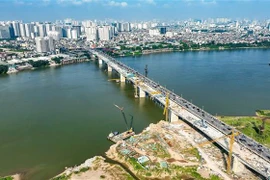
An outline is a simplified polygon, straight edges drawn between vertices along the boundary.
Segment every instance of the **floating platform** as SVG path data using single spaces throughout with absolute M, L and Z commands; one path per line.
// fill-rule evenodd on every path
M 132 136 L 136 134 L 135 133 L 133 130 L 130 130 L 126 131 L 120 134 L 112 133 L 111 132 L 107 138 L 109 140 L 115 143 L 118 143 L 116 142 L 121 141 L 127 139 Z

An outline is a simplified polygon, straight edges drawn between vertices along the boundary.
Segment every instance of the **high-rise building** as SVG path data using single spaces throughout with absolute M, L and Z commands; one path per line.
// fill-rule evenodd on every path
M 34 25 L 32 24 L 26 23 L 25 26 L 25 31 L 26 37 L 31 38 L 32 38 L 31 33 L 35 32 L 34 31 Z
M 78 36 L 77 29 L 72 29 L 71 32 L 71 38 L 76 40 L 77 38 L 78 40 Z
M 166 34 L 166 27 L 160 27 L 159 30 L 160 34 Z
M 108 41 L 112 38 L 111 33 L 111 26 L 104 26 L 102 27 L 98 27 L 98 32 L 99 40 L 104 41 Z
M 52 37 L 55 41 L 59 41 L 60 39 L 60 35 L 58 31 L 50 31 L 47 33 L 49 37 Z
M 55 51 L 55 40 L 51 37 L 46 37 L 44 38 L 47 42 L 48 40 L 49 47 L 49 51 L 52 51 L 50 52 Z
M 52 30 L 52 25 L 50 23 L 46 23 L 45 25 L 46 33 Z
M 50 51 L 49 46 L 49 40 L 41 37 L 37 37 L 36 39 L 35 37 L 36 45 L 36 51 L 39 53 L 45 53 Z
M 131 30 L 130 23 L 126 22 L 128 23 L 123 23 L 121 26 L 121 32 L 129 32 Z
M 39 27 L 36 25 L 34 25 L 34 37 L 38 37 L 39 35 Z
M 46 29 L 44 24 L 38 24 L 39 36 L 40 37 L 45 37 L 46 35 Z
M 19 25 L 20 29 L 20 36 L 22 37 L 26 37 L 25 26 L 23 23 L 20 23 L 20 27 Z
M 97 27 L 87 27 L 86 29 L 85 27 L 85 32 L 87 40 L 88 41 L 97 41 L 98 40 L 98 36 Z
M 78 26 L 73 26 L 72 29 L 75 29 L 77 33 L 77 38 L 80 37 L 82 31 L 81 30 L 81 26 L 76 25 Z
M 10 31 L 10 27 L 7 25 L 0 25 L 0 39 L 10 39 L 11 37 Z
M 15 21 L 13 21 L 12 24 L 14 31 L 14 36 L 19 37 L 20 35 L 20 27 L 19 22 Z

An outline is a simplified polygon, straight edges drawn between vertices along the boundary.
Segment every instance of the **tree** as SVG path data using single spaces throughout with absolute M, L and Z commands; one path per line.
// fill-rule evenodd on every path
M 0 65 L 0 74 L 6 74 L 8 70 L 9 69 L 7 65 Z

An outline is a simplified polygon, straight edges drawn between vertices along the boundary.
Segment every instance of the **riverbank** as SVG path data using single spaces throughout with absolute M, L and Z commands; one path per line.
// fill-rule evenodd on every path
M 227 124 L 232 126 L 234 127 L 241 132 L 246 135 L 266 146 L 270 149 L 270 136 L 269 138 L 270 130 L 270 116 L 269 114 L 270 110 L 257 110 L 255 116 L 218 116 L 219 119 Z
M 226 174 L 224 171 L 226 167 L 226 155 L 218 148 L 210 143 L 204 144 L 204 146 L 199 146 L 200 143 L 208 140 L 188 125 L 182 121 L 171 123 L 161 121 L 156 124 L 151 124 L 139 134 L 135 135 L 127 140 L 118 142 L 110 147 L 106 154 L 106 156 L 122 165 L 106 163 L 104 158 L 100 157 L 95 157 L 88 160 L 80 166 L 72 168 L 68 168 L 62 173 L 54 178 L 52 180 L 69 179 L 78 179 L 82 180 L 91 179 L 105 179 L 118 180 L 133 179 L 135 174 L 136 179 L 194 179 L 203 180 L 236 179 L 241 180 L 252 179 L 256 179 L 253 173 L 240 164 L 233 168 L 234 174 L 230 175 Z M 128 172 L 125 169 L 132 172 L 133 176 L 130 176 Z M 125 166 L 125 168 L 121 168 L 121 166 Z
M 133 57 L 145 55 L 160 53 L 177 52 L 190 52 L 195 51 L 193 52 L 206 51 L 225 51 L 232 50 L 230 51 L 236 50 L 253 49 L 270 49 L 270 47 L 240 47 L 230 48 L 224 47 L 220 47 L 218 48 L 206 48 L 192 49 L 194 48 L 186 49 L 178 49 L 168 48 L 160 49 L 144 50 L 140 51 L 142 52 L 133 51 L 126 54 L 117 55 L 113 54 L 107 54 L 109 55 L 116 58 L 119 57 Z
M 17 174 L 15 174 L 15 175 L 3 177 L 0 177 L 0 180 L 22 180 L 21 175 Z

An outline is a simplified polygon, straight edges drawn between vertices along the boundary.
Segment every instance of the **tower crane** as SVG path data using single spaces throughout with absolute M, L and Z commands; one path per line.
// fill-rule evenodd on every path
M 167 91 L 165 103 L 163 114 L 164 116 L 165 114 L 165 120 L 168 121 L 169 106 L 169 94 Z
M 232 155 L 233 151 L 233 146 L 235 139 L 235 137 L 239 135 L 241 133 L 237 132 L 234 132 L 234 130 L 230 133 L 232 134 L 225 135 L 218 138 L 207 141 L 197 144 L 197 146 L 195 147 L 190 148 L 193 149 L 197 147 L 201 147 L 207 144 L 213 143 L 221 139 L 228 137 L 230 138 L 229 147 L 227 162 L 227 174 L 230 174 L 231 172 Z M 185 151 L 187 151 L 191 150 L 189 149 L 187 150 Z

